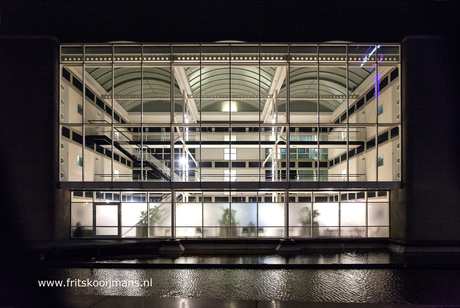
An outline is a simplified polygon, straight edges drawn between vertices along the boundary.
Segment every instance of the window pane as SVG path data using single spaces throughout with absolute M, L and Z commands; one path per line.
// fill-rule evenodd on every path
M 388 226 L 389 224 L 389 208 L 388 203 L 369 203 L 368 206 L 368 222 L 369 226 Z
M 122 218 L 122 226 L 142 226 L 147 225 L 148 216 L 147 209 L 147 203 L 122 203 L 122 208 L 121 212 Z
M 171 203 L 149 203 L 149 216 L 148 225 L 151 226 L 155 226 L 159 227 L 161 226 L 165 227 L 167 226 L 171 226 Z
M 176 226 L 194 226 L 201 227 L 202 223 L 202 203 L 176 203 Z
M 232 210 L 235 210 L 235 225 L 238 226 L 256 226 L 257 224 L 257 204 L 255 203 L 236 203 L 232 204 Z
M 312 213 L 311 212 L 312 204 L 310 203 L 290 203 L 289 206 L 289 226 L 310 226 L 312 221 L 311 222 L 311 217 Z
M 366 227 L 342 227 L 341 230 L 341 237 L 366 237 Z
M 87 226 L 92 226 L 93 224 L 93 204 L 91 203 L 72 203 L 71 212 L 71 225 L 74 226 L 82 226 L 80 227 Z
M 259 226 L 284 226 L 284 203 L 260 203 L 259 206 Z
M 366 226 L 366 211 L 364 203 L 341 203 L 341 226 Z
M 204 206 L 204 214 L 203 212 L 204 220 L 204 226 L 230 226 L 230 220 L 234 225 L 235 221 L 235 211 L 233 208 L 230 215 L 230 209 L 228 203 L 204 203 L 203 208 Z
M 369 227 L 368 230 L 368 237 L 389 237 L 389 227 Z
M 99 226 L 117 226 L 118 224 L 118 206 L 116 205 L 97 205 L 96 208 L 96 225 Z
M 313 212 L 317 211 L 317 215 L 313 220 L 315 225 L 324 226 L 338 226 L 338 203 L 314 203 L 313 206 Z

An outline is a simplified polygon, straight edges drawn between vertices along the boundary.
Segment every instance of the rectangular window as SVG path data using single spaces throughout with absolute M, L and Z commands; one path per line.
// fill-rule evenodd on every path
M 69 138 L 70 140 L 70 130 L 68 128 L 64 127 L 62 127 L 62 134 L 63 136 Z
M 224 136 L 224 141 L 236 141 L 236 135 L 234 134 L 233 133 L 230 138 L 230 135 L 226 134 Z
M 314 171 L 312 170 L 297 170 L 298 176 L 298 180 L 301 181 L 313 181 L 314 179 Z
M 393 70 L 390 75 L 391 79 L 391 81 L 392 81 L 398 77 L 399 73 L 398 68 L 397 68 Z
M 232 168 L 245 168 L 246 166 L 246 162 L 232 162 Z
M 356 107 L 354 104 L 353 106 L 349 108 L 348 112 L 348 116 L 351 116 L 355 111 L 355 107 Z
M 77 165 L 81 167 L 83 166 L 83 160 L 82 156 L 77 156 Z
M 224 148 L 224 160 L 236 160 L 236 148 Z
M 380 144 L 388 140 L 388 131 L 378 136 L 378 144 Z
M 72 84 L 81 92 L 83 91 L 83 84 L 78 80 L 74 77 L 72 80 Z
M 378 115 L 381 115 L 383 112 L 383 104 L 379 104 L 381 105 L 378 105 L 378 109 L 377 112 L 378 110 Z
M 383 79 L 382 80 L 379 85 L 379 91 L 382 91 L 388 84 L 388 77 L 386 77 Z
M 390 134 L 391 134 L 391 138 L 393 138 L 399 135 L 399 129 L 398 127 L 394 127 L 393 129 L 392 127 Z
M 236 170 L 224 170 L 224 181 L 235 181 L 236 179 Z
M 93 92 L 86 87 L 85 88 L 85 93 L 86 97 L 90 99 L 90 100 L 94 102 L 95 98 L 95 96 Z
M 67 71 L 64 67 L 62 70 L 62 76 L 67 80 L 70 82 L 70 80 L 71 76 L 69 71 Z
M 373 98 L 375 94 L 375 88 L 373 88 L 366 94 L 365 98 L 366 96 L 366 102 L 370 101 Z
M 81 104 L 78 104 L 77 110 L 78 114 L 83 115 L 83 108 Z
M 72 140 L 80 144 L 82 144 L 83 140 L 83 139 L 82 135 L 79 134 L 75 132 L 72 132 Z
M 381 157 L 378 157 L 378 165 L 379 167 L 384 165 L 384 160 L 383 156 L 379 156 Z
M 100 108 L 104 110 L 105 109 L 104 107 L 105 105 L 103 101 L 97 97 L 96 98 L 96 103 Z
M 366 149 L 368 150 L 374 147 L 375 145 L 375 138 L 366 142 Z
M 298 167 L 301 168 L 311 168 L 312 166 L 312 162 L 298 162 Z

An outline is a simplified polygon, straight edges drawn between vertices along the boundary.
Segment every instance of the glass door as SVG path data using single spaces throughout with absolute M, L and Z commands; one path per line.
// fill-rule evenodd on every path
M 96 237 L 119 237 L 121 225 L 120 220 L 120 203 L 94 203 L 94 211 L 95 215 L 93 216 L 94 222 L 93 224 L 94 228 L 94 233 Z

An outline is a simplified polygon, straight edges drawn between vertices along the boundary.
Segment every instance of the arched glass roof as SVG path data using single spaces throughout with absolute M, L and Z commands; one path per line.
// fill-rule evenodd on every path
M 234 67 L 226 66 L 192 66 L 184 68 L 190 90 L 199 111 L 222 111 L 222 103 L 230 100 L 238 102 L 238 111 L 259 111 L 270 95 L 270 91 L 277 67 L 255 66 Z M 133 67 L 118 67 L 114 69 L 112 79 L 112 67 L 88 67 L 87 71 L 95 81 L 101 85 L 107 93 L 113 94 L 124 108 L 128 111 L 140 111 L 141 93 L 144 97 L 144 101 L 155 101 L 155 105 L 160 109 L 169 110 L 169 103 L 171 92 L 171 73 L 169 67 L 146 67 L 142 69 Z M 348 89 L 346 67 L 291 67 L 289 75 L 291 106 L 292 112 L 309 110 L 305 105 L 316 104 L 316 96 L 343 96 L 352 93 L 371 73 L 369 69 L 348 70 Z M 320 100 L 321 111 L 333 111 L 343 102 L 343 98 L 335 99 Z M 279 92 L 279 97 L 285 99 L 287 95 L 286 80 L 284 80 Z M 174 92 L 176 100 L 181 98 L 183 94 L 176 80 Z
M 376 55 L 382 53 L 380 60 L 399 62 L 399 55 L 383 59 L 383 52 L 396 55 L 400 51 L 398 46 L 364 45 L 349 43 L 291 45 L 283 44 L 259 44 L 229 43 L 229 45 L 196 44 L 184 45 L 153 45 L 119 46 L 113 49 L 109 46 L 91 46 L 85 47 L 86 54 L 92 54 L 86 60 L 99 62 L 88 63 L 85 67 L 88 76 L 104 90 L 107 97 L 113 97 L 127 112 L 152 111 L 169 112 L 172 98 L 175 112 L 193 109 L 197 112 L 223 112 L 231 101 L 233 111 L 240 112 L 264 113 L 264 117 L 271 112 L 267 106 L 276 101 L 277 111 L 285 111 L 288 99 L 291 112 L 308 112 L 312 111 L 333 112 L 349 98 L 355 99 L 370 87 L 374 81 L 371 75 L 375 75 Z M 68 50 L 69 58 L 63 53 L 63 62 L 79 59 L 80 47 L 71 46 Z M 101 60 L 110 60 L 99 66 Z

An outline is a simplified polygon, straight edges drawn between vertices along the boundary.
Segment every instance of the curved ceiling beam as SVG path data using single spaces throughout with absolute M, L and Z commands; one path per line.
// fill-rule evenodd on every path
M 192 122 L 197 122 L 200 117 L 197 109 L 195 99 L 194 100 L 193 95 L 187 75 L 185 72 L 184 67 L 177 66 L 172 69 L 174 69 L 174 76 L 181 90 L 184 95 L 185 102 L 187 110 L 189 111 L 192 118 Z

